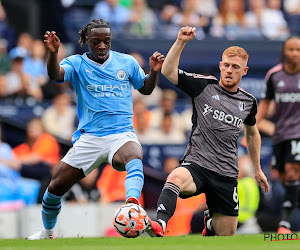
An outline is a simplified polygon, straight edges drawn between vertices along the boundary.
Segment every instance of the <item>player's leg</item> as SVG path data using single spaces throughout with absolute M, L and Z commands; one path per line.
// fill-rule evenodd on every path
M 235 234 L 237 228 L 238 220 L 238 216 L 230 216 L 217 213 L 214 213 L 212 218 L 213 228 L 215 232 L 218 236 L 231 236 Z
M 157 221 L 151 221 L 150 219 L 151 224 L 146 231 L 150 236 L 154 237 L 158 237 L 162 236 L 166 228 L 168 222 L 175 212 L 176 209 L 177 197 L 181 194 L 187 197 L 191 196 L 196 193 L 197 189 L 196 185 L 190 172 L 187 168 L 179 166 L 172 171 L 168 176 L 165 184 L 159 197 L 157 204 Z
M 139 204 L 138 200 L 140 197 L 144 182 L 143 165 L 142 161 L 143 153 L 142 148 L 140 144 L 134 141 L 128 141 L 124 144 L 117 150 L 112 159 L 112 164 L 114 168 L 120 171 L 126 170 L 127 174 L 125 182 L 126 196 L 126 202 L 133 202 Z
M 286 162 L 283 177 L 284 175 L 283 185 L 285 188 L 285 193 L 284 200 L 282 206 L 282 215 L 281 220 L 279 223 L 278 233 L 291 233 L 291 226 L 290 222 L 292 213 L 297 204 L 298 196 L 299 177 L 300 169 L 300 164 L 296 163 L 287 163 Z
M 57 217 L 61 210 L 61 200 L 63 195 L 77 182 L 85 176 L 82 170 L 72 167 L 66 163 L 61 161 L 55 170 L 51 181 L 47 189 L 44 194 L 42 202 L 42 217 L 44 228 L 45 229 L 27 238 L 29 240 L 48 239 L 52 239 L 54 236 L 54 228 L 57 221 Z
M 215 173 L 211 171 L 203 169 L 203 174 L 205 174 L 208 181 L 206 192 L 206 199 L 209 211 L 209 215 L 210 216 L 206 215 L 205 220 L 205 227 L 202 233 L 203 236 L 212 236 L 216 235 L 229 236 L 234 234 L 236 230 L 238 221 L 239 202 L 238 198 L 237 187 L 237 180 L 234 178 L 222 176 Z
M 280 173 L 281 182 L 285 190 L 285 194 L 284 199 L 282 205 L 282 216 L 278 226 L 278 233 L 291 233 L 290 219 L 293 211 L 296 206 L 298 193 L 297 191 L 299 183 L 300 161 L 297 157 L 299 153 L 298 146 L 300 140 L 288 140 L 275 145 L 274 144 L 273 151 L 274 154 L 273 159 L 273 165 Z

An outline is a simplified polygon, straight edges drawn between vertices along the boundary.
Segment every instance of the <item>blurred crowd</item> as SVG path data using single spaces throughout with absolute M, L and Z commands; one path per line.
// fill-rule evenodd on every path
M 1 129 L 0 133 L 0 211 L 5 203 L 12 208 L 20 206 L 19 200 L 28 205 L 41 201 L 41 197 L 50 180 L 52 172 L 61 157 L 59 140 L 71 141 L 71 136 L 77 124 L 77 117 L 74 92 L 69 83 L 59 84 L 48 79 L 46 61 L 46 52 L 42 39 L 35 39 L 28 33 L 16 34 L 6 21 L 5 10 L 0 2 L 0 106 L 9 104 L 20 106 L 25 104 L 31 106 L 44 101 L 48 101 L 48 105 L 38 117 L 30 117 L 26 129 L 26 138 L 23 143 L 15 147 L 1 141 Z M 209 38 L 234 40 L 239 39 L 260 39 L 283 40 L 292 34 L 300 35 L 300 0 L 163 0 L 159 1 L 133 0 L 110 0 L 96 1 L 92 8 L 80 7 L 75 0 L 62 1 L 65 17 L 63 23 L 67 35 L 66 42 L 77 43 L 78 31 L 84 23 L 101 18 L 110 23 L 114 37 L 146 39 L 175 39 L 179 28 L 186 25 L 197 27 L 197 39 Z M 162 89 L 158 86 L 150 96 L 141 96 L 137 91 L 133 91 L 133 119 L 135 132 L 142 144 L 187 144 L 192 124 L 190 119 L 192 112 L 190 103 L 181 105 L 176 92 L 172 89 Z M 65 198 L 69 201 L 85 203 L 90 201 L 99 202 L 113 202 L 125 199 L 125 193 L 120 192 L 124 185 L 126 175 L 115 171 L 108 164 L 94 171 L 86 178 L 72 188 Z M 267 198 L 270 204 L 262 210 L 260 200 L 265 200 L 259 192 L 257 187 L 253 188 L 253 206 L 248 219 L 256 215 L 256 211 L 268 211 L 275 216 L 269 220 L 277 220 L 280 215 L 279 205 L 283 192 L 276 176 L 269 176 L 275 190 Z M 163 186 L 165 176 L 178 165 L 178 159 L 170 157 L 164 161 L 164 175 L 157 176 L 159 188 Z M 190 220 L 195 210 L 204 210 L 205 196 L 200 203 L 193 203 L 190 213 Z M 59 61 L 70 54 L 70 49 L 62 44 L 59 50 Z M 245 164 L 247 168 L 245 176 L 250 184 L 255 186 L 248 160 Z M 138 53 L 131 53 L 146 72 L 144 58 Z M 178 208 L 179 214 L 183 211 L 186 217 L 187 208 L 181 204 L 182 210 Z M 275 222 L 265 230 L 274 230 Z M 196 233 L 201 225 L 192 225 Z M 277 211 L 272 206 L 278 202 Z M 241 225 L 247 221 L 241 219 Z M 118 185 L 110 186 L 116 181 Z
M 240 39 L 262 39 L 283 40 L 290 34 L 299 34 L 300 2 L 297 0 L 212 0 L 166 0 L 162 1 L 132 0 L 103 0 L 101 1 L 96 1 L 94 5 L 89 8 L 78 7 L 75 1 L 65 9 L 66 13 L 65 26 L 69 29 L 76 28 L 76 17 L 91 19 L 103 19 L 109 22 L 112 28 L 114 36 L 123 36 L 128 38 L 149 39 L 176 39 L 178 28 L 186 25 L 197 27 L 197 39 L 203 39 L 207 37 L 211 37 L 217 39 L 223 38 L 231 40 Z

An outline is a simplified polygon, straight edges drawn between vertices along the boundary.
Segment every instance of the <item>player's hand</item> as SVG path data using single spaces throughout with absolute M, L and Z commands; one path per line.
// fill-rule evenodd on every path
M 182 27 L 178 33 L 178 37 L 177 38 L 182 41 L 187 42 L 193 39 L 196 35 L 196 29 L 195 27 L 185 26 L 186 27 Z
M 48 32 L 50 31 L 46 31 L 45 35 L 44 36 L 44 43 L 47 49 L 51 52 L 57 52 L 60 45 L 60 39 L 56 36 L 56 32 L 54 31 Z
M 159 71 L 162 67 L 163 61 L 164 63 L 165 56 L 159 52 L 157 51 L 155 52 L 154 52 L 152 56 L 149 58 L 149 62 L 151 69 L 155 71 Z
M 259 186 L 260 187 L 264 189 L 264 192 L 268 192 L 269 190 L 269 185 L 266 177 L 262 170 L 261 169 L 255 172 L 255 178 Z

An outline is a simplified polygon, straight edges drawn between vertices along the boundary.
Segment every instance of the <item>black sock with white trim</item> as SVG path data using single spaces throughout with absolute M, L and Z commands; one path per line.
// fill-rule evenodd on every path
M 172 183 L 169 182 L 165 183 L 165 184 L 158 200 L 157 207 L 157 220 L 160 221 L 164 221 L 166 225 L 167 224 L 169 220 L 173 215 L 175 211 L 176 208 L 177 198 L 180 192 L 180 190 L 178 186 Z

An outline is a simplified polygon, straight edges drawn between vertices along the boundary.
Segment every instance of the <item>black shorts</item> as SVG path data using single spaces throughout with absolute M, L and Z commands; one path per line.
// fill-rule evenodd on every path
M 292 140 L 287 140 L 280 143 L 274 145 L 273 148 L 272 166 L 280 172 L 284 172 L 284 168 L 286 163 L 299 163 L 300 165 L 300 139 L 290 139 Z
M 179 167 L 183 167 L 187 169 L 191 174 L 196 185 L 197 189 L 196 193 L 189 195 L 184 195 L 180 194 L 179 197 L 184 199 L 201 194 L 201 193 L 205 193 L 206 197 L 206 201 L 211 215 L 215 212 L 226 215 L 233 216 L 238 216 L 239 204 L 238 196 L 237 191 L 237 180 L 234 178 L 219 175 L 214 172 L 204 168 L 196 164 L 197 163 L 189 162 L 191 164 L 187 166 L 187 162 L 184 162 L 184 165 L 180 165 Z

